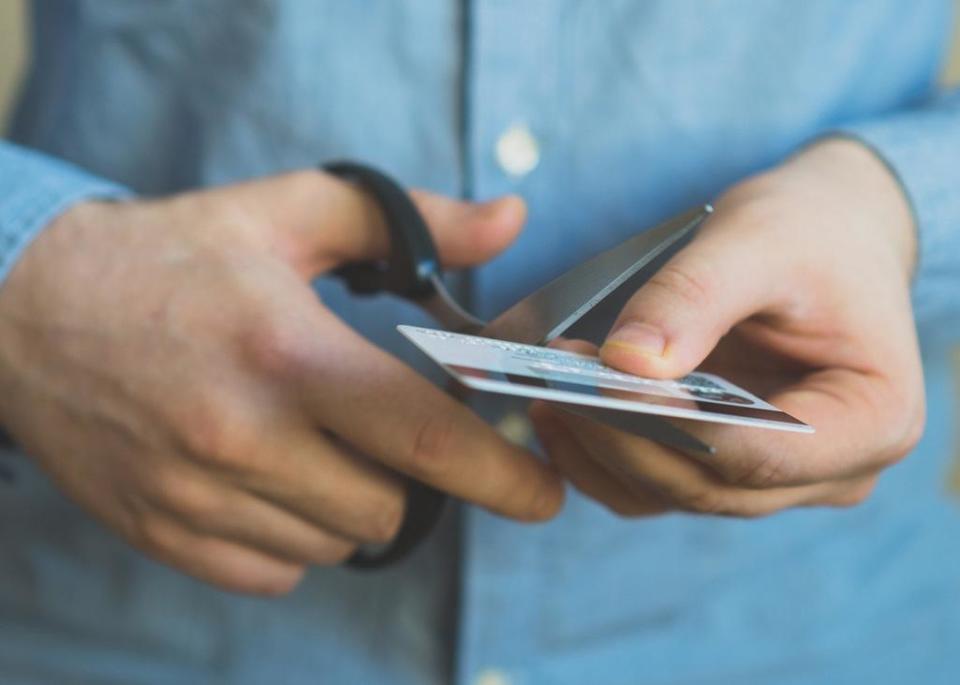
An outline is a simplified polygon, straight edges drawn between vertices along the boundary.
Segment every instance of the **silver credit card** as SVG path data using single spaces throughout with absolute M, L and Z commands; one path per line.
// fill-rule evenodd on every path
M 397 329 L 463 385 L 482 391 L 678 418 L 809 433 L 815 432 L 813 428 L 733 383 L 715 375 L 697 372 L 676 380 L 648 379 L 624 373 L 606 366 L 596 357 L 560 350 L 426 328 L 402 325 Z

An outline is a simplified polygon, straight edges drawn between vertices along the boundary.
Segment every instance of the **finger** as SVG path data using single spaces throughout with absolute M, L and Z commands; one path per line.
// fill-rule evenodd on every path
M 336 357 L 318 361 L 315 374 L 306 373 L 301 380 L 302 394 L 311 414 L 353 447 L 390 468 L 503 515 L 522 520 L 542 520 L 554 516 L 562 504 L 563 486 L 557 474 L 527 451 L 509 443 L 467 409 L 400 362 L 367 342 L 339 321 L 331 320 L 326 324 L 324 346 L 317 353 Z
M 188 469 L 197 464 L 202 475 L 236 486 L 338 536 L 357 542 L 385 543 L 394 537 L 404 517 L 405 494 L 398 478 L 330 437 L 301 404 L 310 374 L 338 365 L 335 358 L 344 352 L 329 344 L 328 330 L 349 330 L 331 314 L 324 315 L 321 329 L 314 331 L 318 311 L 306 309 L 298 320 L 304 329 L 293 336 L 268 332 L 265 339 L 255 339 L 249 345 L 247 363 L 264 375 L 271 392 L 284 394 L 280 402 L 275 396 L 265 403 L 257 394 L 229 393 L 210 399 L 190 395 L 177 405 L 175 421 L 189 421 L 187 429 L 175 445 L 174 453 L 183 455 L 180 467 L 154 474 L 145 486 L 157 492 L 158 500 L 186 498 L 188 508 L 194 494 L 180 484 L 197 476 Z M 309 388 L 309 392 L 323 391 L 336 401 L 337 384 L 316 388 Z M 362 410 L 356 420 L 369 421 Z
M 462 201 L 422 190 L 411 190 L 410 195 L 429 226 L 444 265 L 451 268 L 461 268 L 486 262 L 509 246 L 517 238 L 525 223 L 527 214 L 526 204 L 519 195 L 507 195 L 482 203 Z
M 557 338 L 549 343 L 548 347 L 552 348 L 584 355 L 595 356 L 597 355 L 599 348 L 589 341 L 577 339 Z
M 288 593 L 299 583 L 305 571 L 304 566 L 236 543 L 191 531 L 172 519 L 153 516 L 133 536 L 132 542 L 149 555 L 198 579 L 229 591 L 251 594 L 273 596 Z
M 819 483 L 804 486 L 761 489 L 742 488 L 728 484 L 704 466 L 676 452 L 651 441 L 616 430 L 585 418 L 572 415 L 563 419 L 587 454 L 611 472 L 628 482 L 636 480 L 679 508 L 698 513 L 752 517 L 766 515 L 782 509 L 818 502 L 832 496 L 839 486 L 835 482 Z
M 305 276 L 315 276 L 336 265 L 348 262 L 385 258 L 389 252 L 389 238 L 379 206 L 374 199 L 357 185 L 318 171 L 301 171 L 207 191 L 240 208 L 248 215 L 264 221 L 274 228 L 277 241 L 272 247 Z M 518 196 L 508 196 L 482 203 L 460 201 L 425 191 L 412 191 L 411 197 L 428 225 L 442 262 L 449 267 L 468 266 L 486 261 L 509 245 L 520 232 L 526 216 L 525 204 Z
M 920 435 L 909 426 L 922 425 L 922 401 L 919 415 L 911 418 L 897 408 L 904 404 L 902 393 L 895 391 L 884 377 L 851 370 L 833 369 L 812 374 L 770 398 L 772 404 L 816 427 L 817 435 L 747 428 L 706 422 L 682 422 L 681 427 L 716 449 L 716 453 L 700 459 L 701 464 L 726 483 L 751 489 L 805 485 L 829 481 L 845 481 L 870 475 L 891 464 L 909 451 Z M 558 340 L 554 347 L 590 355 L 591 345 L 583 341 Z M 602 394 L 625 399 L 637 399 L 631 392 L 604 388 Z M 677 398 L 662 398 L 665 405 L 678 406 Z M 644 401 L 651 404 L 659 402 L 655 396 L 645 395 Z M 696 408 L 696 402 L 690 400 L 690 408 Z
M 656 394 L 664 391 L 657 388 L 652 382 L 638 388 L 634 383 L 629 389 L 622 387 L 611 387 L 617 385 L 614 381 L 605 380 L 597 385 L 596 390 L 602 396 L 631 401 L 640 401 L 649 405 L 663 405 L 675 408 L 696 409 L 697 405 L 694 399 L 681 399 L 676 391 L 669 394 Z M 586 341 L 578 340 L 571 340 L 559 338 L 550 343 L 550 347 L 576 353 L 595 356 L 598 349 L 595 345 Z
M 336 565 L 350 557 L 357 547 L 358 541 L 344 538 L 303 519 L 275 505 L 271 502 L 257 498 L 242 491 L 234 491 L 224 495 L 226 501 L 219 515 L 205 519 L 204 523 L 197 527 L 197 531 L 242 544 L 270 555 L 299 564 Z
M 755 314 L 772 310 L 787 299 L 781 290 L 784 280 L 772 256 L 747 244 L 746 231 L 727 231 L 722 215 L 711 218 L 695 240 L 675 256 L 635 293 L 621 312 L 601 350 L 602 360 L 609 365 L 637 375 L 658 378 L 676 378 L 691 372 L 704 360 L 723 335 L 741 320 Z
M 157 515 L 171 517 L 178 521 L 180 525 L 198 535 L 228 540 L 259 551 L 269 556 L 300 564 L 329 565 L 339 563 L 351 554 L 357 545 L 246 491 L 216 481 L 198 469 L 190 469 L 185 473 L 180 473 L 171 487 L 153 487 L 148 491 L 149 503 Z
M 580 493 L 606 506 L 618 515 L 628 517 L 650 516 L 666 512 L 669 508 L 662 499 L 651 492 L 634 484 L 629 487 L 587 455 L 573 433 L 552 418 L 549 412 L 544 411 L 542 403 L 534 403 L 530 410 L 530 416 L 538 437 L 549 459 Z
M 693 434 L 717 448 L 717 454 L 710 466 L 726 480 L 747 487 L 758 488 L 807 484 L 828 480 L 842 480 L 872 474 L 892 464 L 910 452 L 922 434 L 924 411 L 922 397 L 915 402 L 905 399 L 905 392 L 883 377 L 844 369 L 829 369 L 814 373 L 769 398 L 771 404 L 815 427 L 815 434 L 750 429 L 716 424 L 696 424 L 689 427 Z
M 232 477 L 234 483 L 309 522 L 352 542 L 367 543 L 386 543 L 394 538 L 403 521 L 406 494 L 400 481 L 380 466 L 350 451 L 348 446 L 336 442 L 307 427 L 280 432 L 266 445 L 257 464 Z

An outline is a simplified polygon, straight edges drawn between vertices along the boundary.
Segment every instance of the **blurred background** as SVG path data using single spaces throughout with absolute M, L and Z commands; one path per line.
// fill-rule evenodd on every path
M 2 130 L 24 61 L 27 44 L 27 37 L 25 33 L 25 8 L 26 0 L 0 0 L 0 130 Z M 945 60 L 943 74 L 944 83 L 950 85 L 960 84 L 960 0 L 957 0 L 953 48 Z M 955 490 L 960 492 L 960 431 L 957 431 L 958 438 L 955 445 L 956 465 L 950 483 Z M 960 349 L 954 356 L 955 379 L 960 389 Z M 960 415 L 954 423 L 960 426 Z

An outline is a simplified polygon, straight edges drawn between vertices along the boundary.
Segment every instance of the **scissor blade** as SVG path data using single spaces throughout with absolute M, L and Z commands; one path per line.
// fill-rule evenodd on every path
M 497 317 L 477 334 L 485 337 L 526 344 L 542 345 L 560 335 L 639 270 L 680 242 L 700 225 L 713 209 L 707 205 L 677 216 L 610 249 L 573 268 L 514 305 Z
M 567 412 L 600 422 L 619 430 L 633 434 L 671 448 L 693 458 L 714 456 L 716 452 L 715 448 L 703 442 L 691 434 L 660 417 L 629 412 L 609 408 L 558 402 L 552 402 Z

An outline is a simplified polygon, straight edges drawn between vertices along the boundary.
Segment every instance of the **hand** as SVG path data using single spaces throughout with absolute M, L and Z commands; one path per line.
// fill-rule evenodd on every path
M 651 515 L 671 510 L 750 517 L 798 506 L 858 504 L 870 494 L 880 471 L 906 455 L 920 438 L 924 421 L 923 379 L 908 293 L 916 242 L 909 208 L 895 180 L 877 158 L 856 142 L 837 139 L 812 146 L 778 168 L 736 186 L 718 201 L 715 213 L 695 239 L 632 297 L 600 351 L 604 363 L 629 372 L 656 378 L 676 378 L 700 367 L 735 381 L 816 428 L 815 436 L 687 421 L 681 425 L 717 448 L 716 456 L 695 460 L 658 445 L 538 403 L 532 409 L 535 425 L 552 461 L 578 489 L 625 516 Z
M 561 505 L 562 483 L 553 471 L 528 453 L 508 444 L 475 416 L 411 370 L 357 335 L 321 304 L 308 284 L 313 277 L 343 262 L 385 256 L 388 239 L 375 204 L 353 186 L 311 170 L 154 201 L 81 204 L 65 213 L 37 238 L 0 289 L 0 422 L 68 495 L 141 550 L 196 577 L 230 590 L 257 593 L 284 593 L 297 583 L 307 564 L 339 564 L 360 543 L 392 539 L 403 517 L 403 494 L 392 472 L 399 471 L 503 515 L 526 521 L 550 518 Z M 446 265 L 461 266 L 485 261 L 506 246 L 520 230 L 525 208 L 515 197 L 476 206 L 421 192 L 413 195 L 431 227 Z

